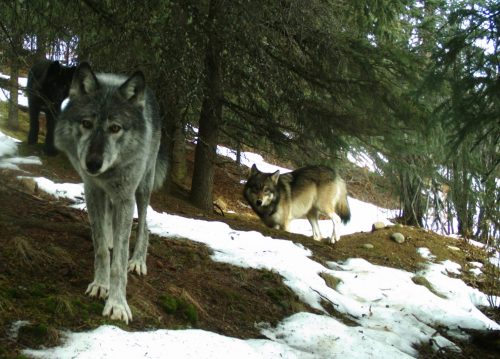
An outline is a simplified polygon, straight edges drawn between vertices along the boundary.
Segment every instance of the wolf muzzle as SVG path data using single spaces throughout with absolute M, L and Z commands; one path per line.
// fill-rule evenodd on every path
M 104 160 L 104 156 L 103 155 L 105 146 L 104 141 L 103 134 L 98 131 L 91 140 L 87 153 L 85 160 L 86 170 L 87 168 L 88 173 L 94 175 L 99 174 L 102 168 Z
M 103 163 L 103 159 L 102 156 L 96 153 L 91 153 L 87 156 L 86 161 L 86 165 L 87 171 L 91 174 L 97 174 L 101 168 Z

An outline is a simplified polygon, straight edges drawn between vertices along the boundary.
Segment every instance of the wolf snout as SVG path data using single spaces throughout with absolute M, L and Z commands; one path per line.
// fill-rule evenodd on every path
M 86 165 L 87 169 L 90 174 L 97 174 L 101 168 L 103 164 L 103 160 L 101 156 L 97 155 L 91 155 L 87 157 L 86 161 Z
M 256 201 L 257 206 L 262 206 L 263 203 L 262 200 L 259 199 L 257 200 Z

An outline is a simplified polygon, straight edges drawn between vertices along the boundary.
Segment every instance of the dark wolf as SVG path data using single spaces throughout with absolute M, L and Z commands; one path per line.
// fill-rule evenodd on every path
M 29 111 L 30 128 L 28 136 L 28 144 L 35 144 L 38 142 L 39 126 L 39 115 L 42 110 L 45 114 L 46 118 L 46 135 L 44 147 L 44 152 L 48 155 L 55 155 L 57 151 L 54 145 L 54 131 L 56 118 L 60 112 L 61 104 L 68 94 L 75 67 L 67 67 L 63 66 L 57 61 L 44 60 L 35 64 L 30 70 L 28 75 L 27 92 Z
M 146 223 L 147 209 L 152 191 L 160 186 L 166 177 L 168 157 L 165 148 L 161 146 L 162 120 L 159 114 L 159 106 L 151 90 L 147 87 L 142 72 L 137 72 L 129 77 L 112 74 L 95 74 L 88 63 L 82 63 L 75 72 L 69 94 L 69 102 L 61 113 L 56 125 L 55 136 L 56 147 L 65 153 L 83 180 L 87 207 L 95 251 L 94 278 L 85 292 L 93 297 L 107 298 L 103 315 L 128 322 L 133 317 L 126 300 L 127 269 L 140 275 L 147 274 L 146 260 L 148 243 L 148 231 Z M 137 240 L 132 257 L 129 261 L 129 238 L 131 232 L 135 203 L 138 211 Z M 110 252 L 113 248 L 111 259 Z
M 323 166 L 307 166 L 288 173 L 282 174 L 278 171 L 271 173 L 260 172 L 254 164 L 251 169 L 249 177 L 244 187 L 244 196 L 254 211 L 267 226 L 278 229 L 289 230 L 289 223 L 294 219 L 306 217 L 312 226 L 313 238 L 318 241 L 322 239 L 317 218 L 321 214 L 325 215 L 333 221 L 333 230 L 328 242 L 333 243 L 340 238 L 337 233 L 338 217 L 344 224 L 349 221 L 351 216 L 345 183 L 333 169 Z

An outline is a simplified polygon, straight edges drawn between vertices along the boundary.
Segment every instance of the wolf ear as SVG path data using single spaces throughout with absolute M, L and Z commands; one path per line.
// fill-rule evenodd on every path
M 90 66 L 87 62 L 82 62 L 76 69 L 73 75 L 72 81 L 69 93 L 70 100 L 82 96 L 87 95 L 95 91 L 99 88 L 99 84 L 97 79 Z
M 271 179 L 274 183 L 275 184 L 279 183 L 278 182 L 279 177 L 280 175 L 280 171 L 278 170 L 271 175 Z
M 123 84 L 120 86 L 119 91 L 124 98 L 129 101 L 143 107 L 145 106 L 145 77 L 141 71 L 137 71 Z
M 42 84 L 47 81 L 49 82 L 53 81 L 53 78 L 57 76 L 60 70 L 60 66 L 58 61 L 52 61 L 44 70 L 37 82 L 40 84 Z

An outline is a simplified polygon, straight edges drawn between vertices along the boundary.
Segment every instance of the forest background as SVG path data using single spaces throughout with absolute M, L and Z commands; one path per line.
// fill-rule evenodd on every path
M 338 1 L 191 0 L 187 1 L 34 1 L 4 1 L 0 5 L 0 64 L 11 76 L 9 83 L 0 84 L 13 90 L 18 87 L 18 77 L 35 62 L 48 57 L 70 66 L 88 60 L 97 71 L 127 73 L 140 69 L 144 71 L 164 110 L 172 155 L 170 180 L 175 183 L 191 182 L 191 202 L 207 212 L 213 209 L 213 181 L 217 144 L 223 144 L 239 152 L 250 148 L 287 162 L 292 168 L 315 162 L 340 167 L 349 153 L 368 155 L 375 161 L 378 171 L 389 179 L 401 205 L 400 222 L 435 229 L 447 234 L 455 233 L 497 246 L 500 230 L 499 208 L 500 66 L 499 46 L 500 2 L 487 0 L 411 1 L 374 0 Z M 193 176 L 187 180 L 185 144 L 193 129 L 198 129 Z M 8 126 L 18 127 L 17 91 L 12 91 Z

